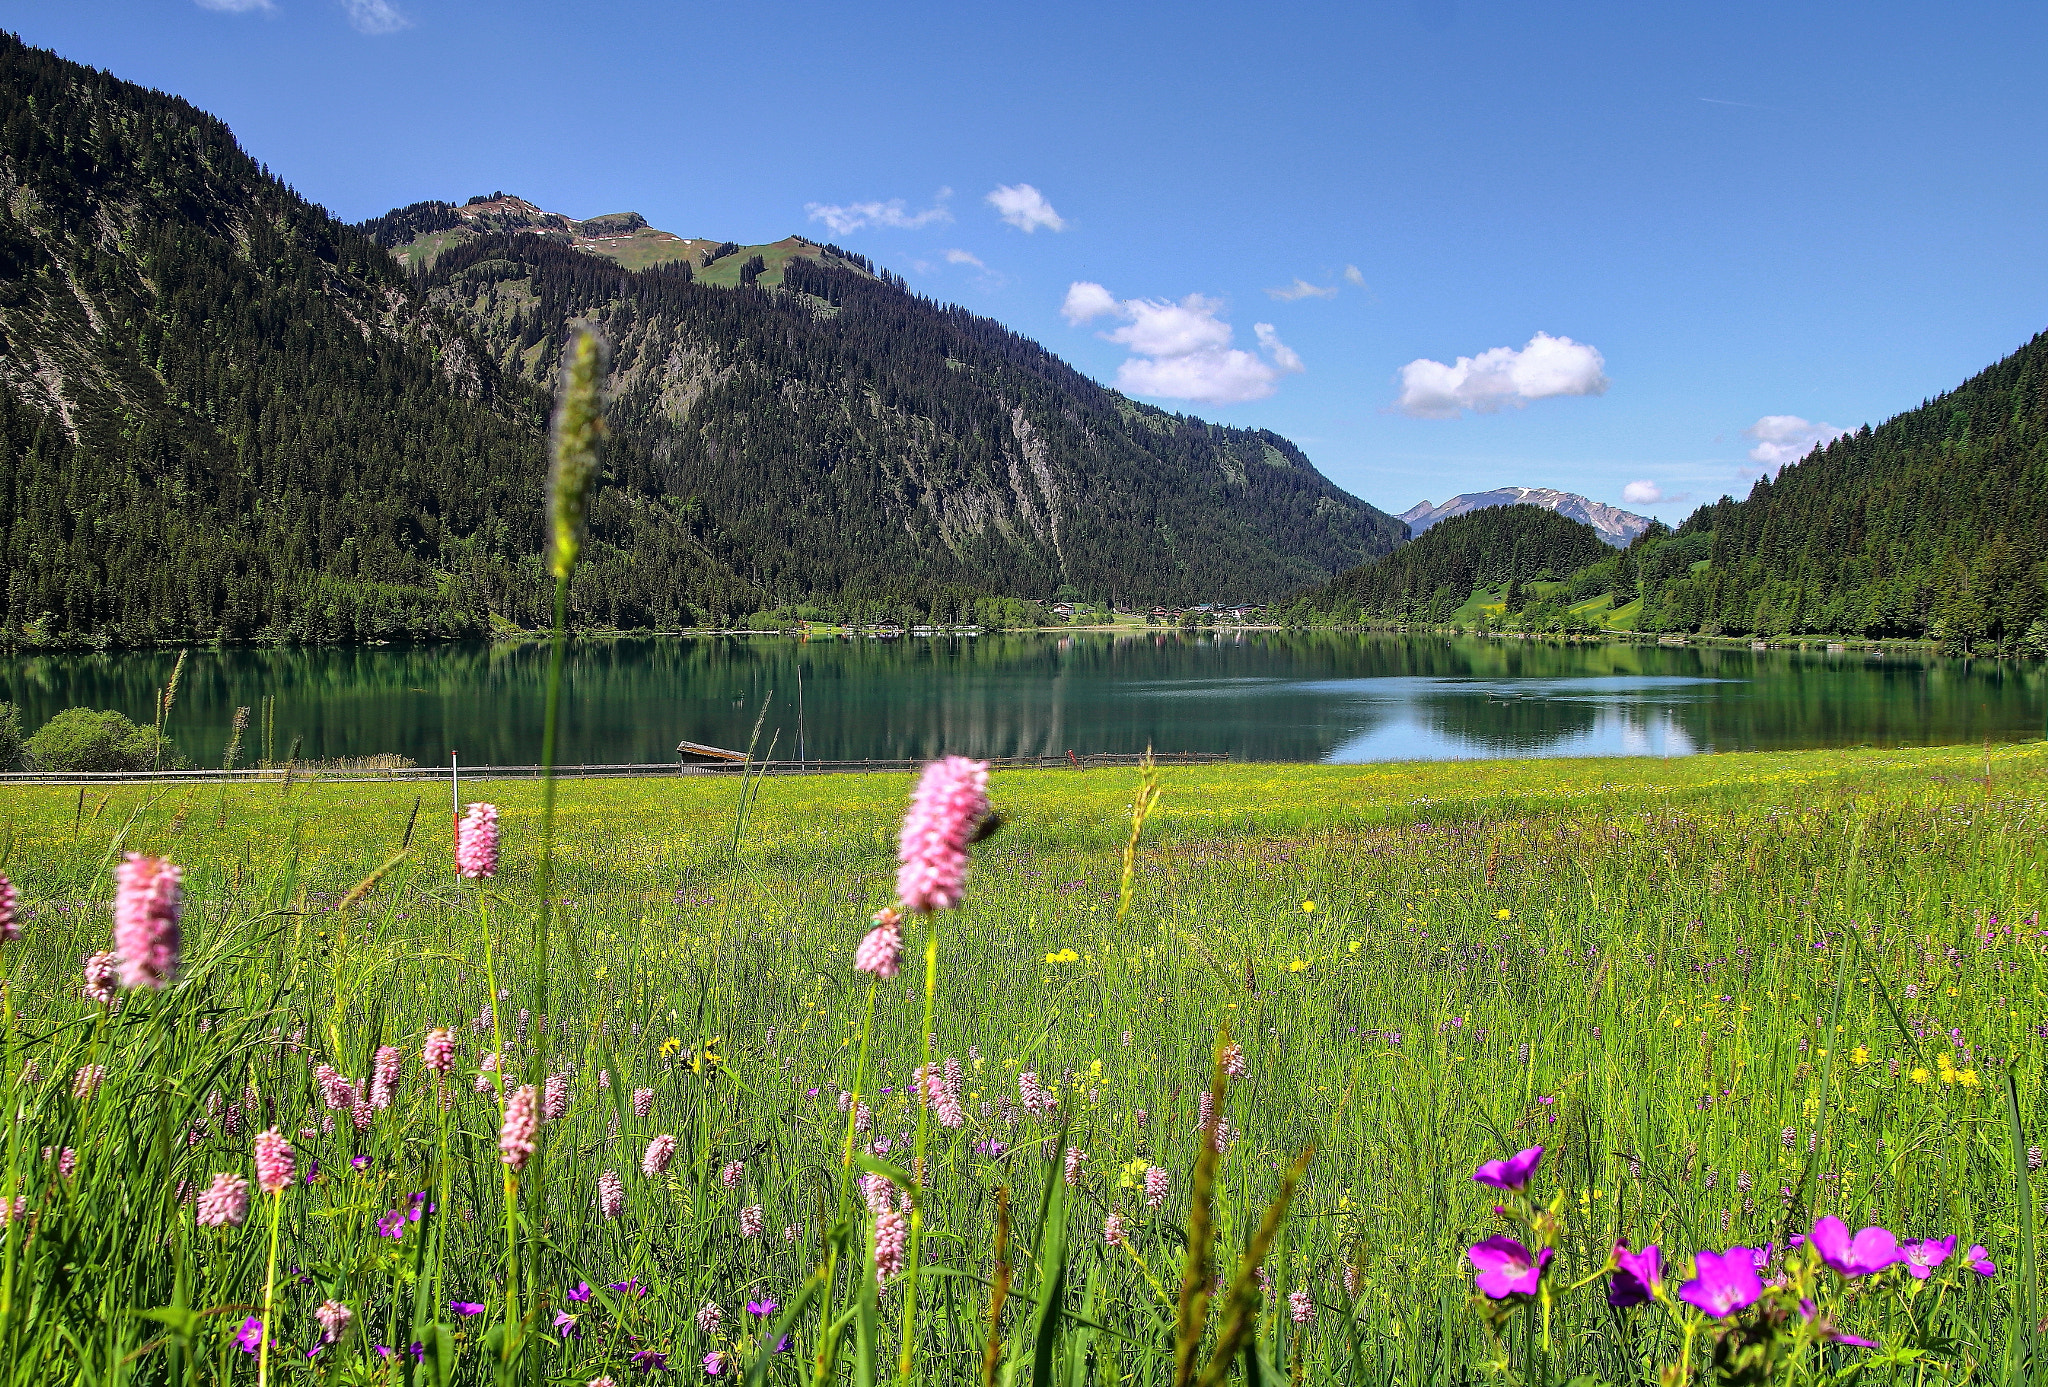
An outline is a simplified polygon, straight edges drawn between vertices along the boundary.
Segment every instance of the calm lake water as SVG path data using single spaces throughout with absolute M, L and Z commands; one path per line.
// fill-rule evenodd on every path
M 564 763 L 666 761 L 681 738 L 742 749 L 765 700 L 762 748 L 774 736 L 779 757 L 840 759 L 1160 750 L 1218 751 L 1243 760 L 1335 762 L 1504 756 L 1677 755 L 1726 750 L 2010 740 L 2041 735 L 2048 674 L 2044 666 L 1905 655 L 1801 653 L 1358 634 L 1006 635 L 936 639 L 667 638 L 593 643 L 571 652 L 565 686 Z M 275 698 L 275 755 L 319 759 L 393 752 L 444 765 L 452 748 L 466 764 L 533 764 L 539 757 L 546 648 L 526 645 L 192 652 L 168 727 L 184 755 L 218 765 L 235 707 Z M 29 729 L 68 705 L 114 708 L 147 722 L 176 656 L 128 653 L 0 659 L 0 698 L 20 705 Z M 262 753 L 258 729 L 251 727 L 242 763 Z

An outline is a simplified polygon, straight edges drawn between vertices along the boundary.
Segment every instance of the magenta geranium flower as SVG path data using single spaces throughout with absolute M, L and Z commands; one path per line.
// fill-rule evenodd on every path
M 1485 1162 L 1474 1172 L 1473 1181 L 1495 1188 L 1519 1192 L 1525 1190 L 1535 1171 L 1545 1150 L 1539 1145 L 1524 1150 L 1509 1158 Z
M 256 1355 L 261 1346 L 264 1333 L 263 1321 L 256 1316 L 246 1318 L 234 1341 L 237 1347 L 246 1354 Z
M 467 1317 L 482 1313 L 487 1307 L 481 1303 L 450 1300 L 449 1307 L 453 1313 Z
M 1680 1299 L 1714 1318 L 1726 1317 L 1754 1304 L 1762 1295 L 1763 1287 L 1757 1272 L 1753 1249 L 1737 1246 L 1720 1254 L 1704 1251 L 1695 1254 L 1695 1277 L 1682 1284 L 1677 1293 Z
M 1553 1252 L 1548 1247 L 1534 1254 L 1520 1242 L 1498 1234 L 1468 1249 L 1467 1256 L 1476 1269 L 1475 1284 L 1477 1289 L 1490 1298 L 1498 1300 L 1514 1295 L 1534 1295 Z
M 1631 1253 L 1624 1243 L 1617 1242 L 1613 1254 L 1616 1267 L 1609 1284 L 1607 1302 L 1616 1308 L 1627 1308 L 1646 1303 L 1654 1298 L 1661 1287 L 1661 1254 L 1658 1245 L 1650 1245 L 1638 1252 Z
M 1997 1266 L 1991 1259 L 1986 1249 L 1980 1245 L 1973 1245 L 1965 1252 L 1965 1260 L 1972 1270 L 1981 1276 L 1987 1278 L 1996 1274 Z
M 1898 1258 L 1905 1266 L 1909 1274 L 1916 1280 L 1926 1280 L 1953 1252 L 1958 1240 L 1952 1235 L 1944 1239 L 1927 1239 L 1898 1245 Z
M 1827 1265 L 1844 1276 L 1863 1276 L 1882 1271 L 1899 1260 L 1900 1254 L 1894 1235 L 1881 1227 L 1866 1227 L 1851 1238 L 1844 1223 L 1830 1214 L 1816 1221 L 1810 1241 Z

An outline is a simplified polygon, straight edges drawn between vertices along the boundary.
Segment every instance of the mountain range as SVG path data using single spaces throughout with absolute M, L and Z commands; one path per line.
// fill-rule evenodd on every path
M 328 642 L 457 638 L 545 622 L 549 597 L 538 559 L 549 383 L 572 323 L 595 323 L 613 343 L 607 470 L 571 603 L 579 624 L 648 630 L 768 614 L 1026 621 L 1052 599 L 1271 602 L 1299 592 L 1303 610 L 1421 616 L 1503 573 L 1533 595 L 1518 621 L 1577 620 L 1595 607 L 1638 631 L 1931 637 L 1956 650 L 2048 653 L 2048 333 L 1948 393 L 1849 435 L 1689 518 L 1674 532 L 1571 493 L 1513 486 L 1388 515 L 1339 490 L 1285 437 L 1162 411 L 1097 384 L 998 322 L 920 296 L 861 256 L 799 236 L 752 246 L 660 231 L 632 212 L 574 219 L 505 193 L 399 208 L 358 227 L 344 225 L 243 152 L 224 123 L 183 101 L 0 37 L 0 644 L 109 646 L 194 640 Z M 1506 515 L 1425 545 L 1440 521 Z
M 1615 547 L 1625 547 L 1651 526 L 1651 519 L 1579 495 L 1546 488 L 1504 487 L 1484 492 L 1460 494 L 1438 505 L 1424 500 L 1397 517 L 1408 525 L 1410 538 L 1417 537 L 1441 521 L 1480 509 L 1510 505 L 1533 505 L 1590 525 L 1604 542 Z
M 659 629 L 811 603 L 844 614 L 987 619 L 1062 595 L 1138 601 L 1267 601 L 1392 549 L 1401 523 L 1333 486 L 1288 439 L 1160 411 L 1102 387 L 993 321 L 920 297 L 858 256 L 796 237 L 753 248 L 659 232 L 631 213 L 575 220 L 504 195 L 402 208 L 359 229 L 341 224 L 243 152 L 225 125 L 194 106 L 0 36 L 0 515 L 7 562 L 0 639 L 31 644 L 228 640 L 343 641 L 471 636 L 546 619 L 538 556 L 548 386 L 571 320 L 597 323 L 613 341 L 608 472 L 571 602 L 581 623 Z

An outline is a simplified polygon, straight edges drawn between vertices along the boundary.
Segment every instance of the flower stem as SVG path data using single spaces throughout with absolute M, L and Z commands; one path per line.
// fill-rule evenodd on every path
M 279 1189 L 273 1195 L 272 1215 L 267 1259 L 266 1278 L 259 1342 L 259 1372 L 258 1387 L 267 1387 L 267 1369 L 269 1348 L 272 1336 L 271 1321 L 273 1312 L 275 1285 L 275 1270 L 277 1255 L 283 1190 Z
M 904 1304 L 902 1339 L 898 1365 L 899 1381 L 910 1381 L 918 1296 L 922 1222 L 926 1176 L 927 1135 L 931 1109 L 930 1096 L 934 1060 L 931 1043 L 934 1010 L 937 945 L 936 924 L 928 920 L 925 956 L 925 1002 L 921 1035 L 923 1050 L 923 1093 L 919 1094 L 920 1106 L 912 1177 L 917 1187 L 913 1192 L 910 1219 L 908 1272 Z

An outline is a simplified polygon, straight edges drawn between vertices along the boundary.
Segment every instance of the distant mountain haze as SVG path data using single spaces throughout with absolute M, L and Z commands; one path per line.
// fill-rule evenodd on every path
M 1604 542 L 1615 547 L 1625 547 L 1650 526 L 1651 519 L 1579 495 L 1546 488 L 1504 487 L 1485 492 L 1456 495 L 1437 506 L 1425 499 L 1398 517 L 1408 525 L 1411 537 L 1418 536 L 1445 519 L 1490 507 L 1519 504 L 1534 505 L 1590 525 Z

